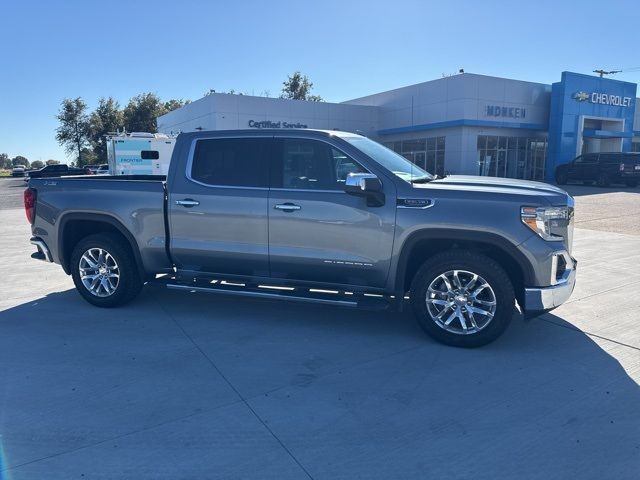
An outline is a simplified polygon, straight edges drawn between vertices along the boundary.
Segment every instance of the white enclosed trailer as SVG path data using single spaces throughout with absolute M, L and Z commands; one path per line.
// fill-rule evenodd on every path
M 110 175 L 163 175 L 167 174 L 176 137 L 158 133 L 133 132 L 111 135 L 107 135 L 107 153 Z

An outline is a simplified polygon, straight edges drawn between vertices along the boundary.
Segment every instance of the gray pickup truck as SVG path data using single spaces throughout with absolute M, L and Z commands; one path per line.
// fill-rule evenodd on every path
M 524 314 L 535 314 L 560 306 L 571 294 L 575 284 L 576 262 L 571 255 L 574 201 L 564 190 L 542 183 L 507 179 L 465 176 L 435 177 L 382 145 L 359 135 L 334 131 L 294 130 L 189 132 L 178 136 L 167 177 L 133 176 L 32 179 L 25 193 L 25 207 L 37 251 L 32 257 L 60 264 L 84 299 L 99 307 L 115 307 L 132 300 L 147 282 L 158 282 L 174 289 L 312 302 L 376 309 L 399 308 L 409 301 L 421 327 L 431 336 L 446 344 L 467 347 L 483 345 L 497 338 L 508 327 L 517 303 Z

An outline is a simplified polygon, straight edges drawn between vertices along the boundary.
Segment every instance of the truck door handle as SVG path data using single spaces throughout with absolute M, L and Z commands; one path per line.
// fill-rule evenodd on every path
M 291 212 L 296 211 L 301 209 L 301 207 L 292 203 L 286 203 L 282 204 L 276 204 L 273 209 L 281 210 L 287 212 Z
M 180 205 L 186 207 L 186 208 L 190 208 L 194 206 L 197 206 L 201 203 L 198 201 L 186 198 L 188 199 L 178 200 L 175 201 L 176 205 Z

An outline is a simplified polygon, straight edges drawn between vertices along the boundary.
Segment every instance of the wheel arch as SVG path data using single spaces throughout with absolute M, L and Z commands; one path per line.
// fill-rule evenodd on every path
M 517 299 L 521 302 L 524 291 L 524 286 L 534 282 L 534 270 L 526 258 L 513 243 L 501 236 L 488 232 L 457 230 L 434 229 L 415 232 L 408 237 L 402 247 L 395 276 L 395 286 L 394 291 L 403 295 L 409 290 L 413 278 L 422 264 L 427 260 L 437 254 L 448 250 L 459 249 L 476 251 L 484 254 L 496 261 L 507 273 L 512 281 L 516 294 Z
M 106 214 L 80 213 L 75 212 L 66 214 L 60 219 L 58 228 L 59 234 L 58 242 L 59 248 L 58 253 L 61 265 L 66 274 L 70 274 L 71 270 L 70 265 L 71 254 L 75 245 L 84 238 L 90 235 L 100 233 L 113 233 L 121 237 L 125 241 L 132 253 L 141 278 L 145 278 L 145 271 L 138 245 L 133 236 L 125 226 L 116 218 Z

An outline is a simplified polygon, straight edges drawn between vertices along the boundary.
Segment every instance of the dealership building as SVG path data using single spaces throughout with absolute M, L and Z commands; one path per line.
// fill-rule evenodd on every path
M 555 166 L 571 160 L 582 153 L 599 152 L 640 152 L 640 103 L 636 97 L 636 84 L 617 80 L 563 71 L 560 81 L 551 85 L 466 73 L 408 86 L 339 103 L 317 102 L 214 93 L 158 118 L 158 130 L 164 134 L 203 130 L 282 128 L 311 128 L 357 132 L 384 144 L 430 172 L 507 177 L 553 181 Z

